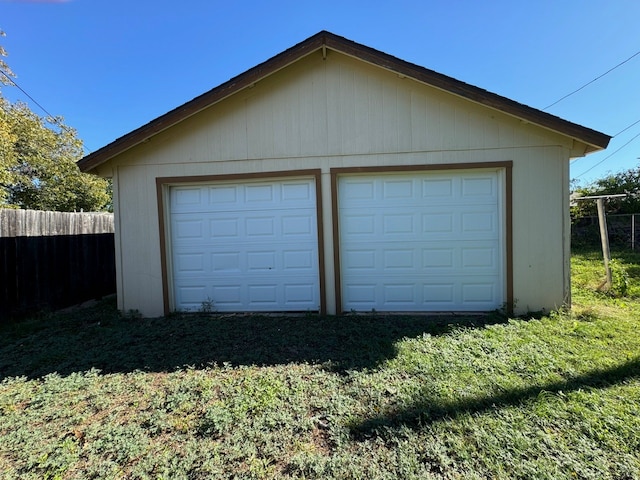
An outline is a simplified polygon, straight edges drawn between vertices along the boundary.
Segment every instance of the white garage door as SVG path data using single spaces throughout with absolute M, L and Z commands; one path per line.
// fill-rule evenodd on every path
M 212 301 L 214 311 L 294 311 L 319 310 L 318 236 L 317 232 L 315 183 L 313 179 L 171 187 L 170 216 L 174 305 L 177 310 L 200 310 L 205 302 Z
M 414 311 L 486 311 L 501 307 L 505 300 L 504 285 L 504 253 L 501 174 L 497 171 L 456 172 L 450 173 L 383 174 L 339 177 L 338 192 L 342 296 L 343 310 Z

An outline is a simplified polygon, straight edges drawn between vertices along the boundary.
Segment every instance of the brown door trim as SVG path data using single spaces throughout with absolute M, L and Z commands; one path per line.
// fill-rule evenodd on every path
M 505 173 L 504 199 L 505 231 L 505 256 L 506 310 L 508 314 L 512 314 L 514 309 L 513 286 L 513 254 L 512 183 L 512 175 L 513 161 L 504 161 L 502 162 L 489 162 L 429 165 L 377 166 L 365 167 L 339 167 L 330 169 L 331 179 L 331 191 L 333 226 L 333 240 L 336 308 L 337 315 L 343 313 L 341 276 L 340 249 L 340 238 L 338 210 L 338 176 L 362 173 L 407 173 L 414 172 L 493 169 L 503 169 Z
M 170 283 L 168 271 L 168 254 L 167 237 L 168 233 L 167 224 L 169 211 L 166 206 L 168 189 L 172 186 L 236 181 L 240 182 L 250 180 L 254 181 L 284 179 L 299 177 L 313 178 L 315 182 L 316 196 L 316 209 L 318 244 L 319 279 L 320 313 L 326 314 L 325 270 L 324 261 L 323 218 L 321 195 L 321 169 L 310 169 L 306 170 L 297 170 L 239 174 L 213 175 L 166 177 L 156 177 L 156 186 L 158 213 L 163 297 L 164 315 L 171 313 L 171 308 L 169 295 Z

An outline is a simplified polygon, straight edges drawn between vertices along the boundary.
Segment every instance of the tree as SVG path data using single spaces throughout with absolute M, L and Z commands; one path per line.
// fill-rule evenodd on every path
M 1 151 L 0 206 L 46 210 L 71 211 L 93 211 L 105 209 L 110 202 L 107 181 L 93 175 L 81 173 L 75 163 L 83 156 L 82 144 L 74 130 L 63 124 L 61 117 L 45 120 L 34 113 L 23 103 L 12 104 L 0 96 L 0 153 Z
M 15 78 L 15 75 L 7 64 L 2 57 L 6 57 L 8 55 L 5 49 L 0 45 L 0 85 L 13 85 L 11 78 Z M 4 31 L 0 30 L 0 37 L 5 37 L 6 35 Z
M 111 203 L 107 181 L 96 176 L 80 172 L 76 163 L 83 155 L 82 141 L 77 137 L 75 130 L 65 125 L 61 117 L 43 118 L 32 112 L 26 104 L 19 102 L 13 104 L 4 98 L 0 92 L 0 207 L 66 211 L 96 211 L 106 209 Z M 11 79 L 14 75 L 2 59 L 6 54 L 5 50 L 0 46 L 0 82 L 8 86 L 12 83 Z M 5 35 L 0 31 L 0 37 Z
M 640 213 L 640 163 L 638 166 L 615 174 L 611 174 L 584 187 L 579 187 L 574 190 L 574 194 L 582 196 L 608 195 L 619 194 L 627 194 L 627 197 L 610 199 L 607 204 L 607 212 L 622 214 Z M 577 218 L 596 214 L 595 202 L 590 202 L 582 201 L 572 208 L 572 217 Z

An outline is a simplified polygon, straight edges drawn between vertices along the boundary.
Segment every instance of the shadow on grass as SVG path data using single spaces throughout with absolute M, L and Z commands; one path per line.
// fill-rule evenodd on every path
M 356 439 L 366 439 L 383 431 L 387 428 L 395 428 L 403 426 L 411 428 L 418 428 L 422 425 L 449 418 L 454 418 L 463 414 L 474 414 L 506 407 L 520 405 L 547 393 L 556 394 L 567 393 L 583 389 L 605 388 L 635 378 L 640 378 L 640 357 L 613 368 L 595 370 L 557 382 L 510 390 L 498 394 L 461 400 L 453 402 L 443 400 L 437 396 L 426 390 L 422 392 L 419 398 L 415 403 L 373 418 L 367 419 L 351 427 L 351 432 Z
M 400 339 L 425 334 L 440 335 L 461 327 L 476 328 L 505 320 L 499 316 L 407 316 L 353 315 L 337 317 L 321 317 L 316 315 L 279 317 L 247 315 L 178 315 L 155 319 L 121 318 L 112 299 L 94 307 L 71 313 L 50 315 L 38 319 L 0 326 L 0 378 L 23 376 L 35 378 L 56 372 L 62 376 L 95 368 L 105 373 L 140 371 L 165 372 L 188 366 L 199 368 L 227 363 L 234 365 L 277 365 L 297 362 L 319 364 L 335 372 L 373 368 L 396 355 L 395 343 Z

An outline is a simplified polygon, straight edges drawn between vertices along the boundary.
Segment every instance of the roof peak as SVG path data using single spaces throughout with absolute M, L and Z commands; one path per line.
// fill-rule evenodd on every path
M 328 48 L 358 59 L 362 61 L 397 73 L 438 89 L 518 118 L 541 127 L 570 137 L 587 145 L 586 153 L 606 148 L 611 138 L 607 135 L 550 114 L 426 68 L 401 59 L 325 30 L 322 30 L 299 43 L 176 108 L 123 136 L 80 160 L 78 165 L 82 171 L 90 171 L 105 162 L 157 134 L 231 95 L 282 69 L 322 48 Z

